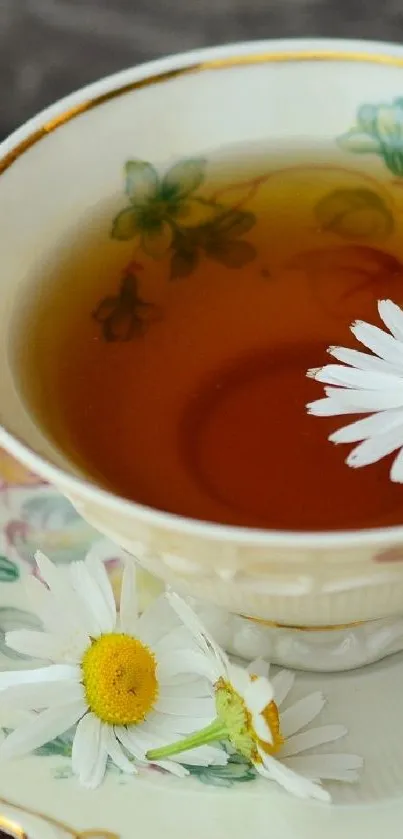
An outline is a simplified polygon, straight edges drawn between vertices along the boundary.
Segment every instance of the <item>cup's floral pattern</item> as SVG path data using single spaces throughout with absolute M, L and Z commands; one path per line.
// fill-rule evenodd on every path
M 142 335 L 150 321 L 158 317 L 158 308 L 153 304 L 143 300 L 140 294 L 138 280 L 131 263 L 124 271 L 117 294 L 105 297 L 94 310 L 93 316 L 96 321 L 101 324 L 104 340 L 108 342 L 129 341 L 136 335 Z
M 372 241 L 385 238 L 393 231 L 394 223 L 393 215 L 384 198 L 371 189 L 365 188 L 356 188 L 354 189 L 338 189 L 324 196 L 317 204 L 315 208 L 315 215 L 322 231 L 334 233 L 344 239 L 358 242 L 370 239 Z
M 178 279 L 189 275 L 196 266 L 202 253 L 230 268 L 237 268 L 254 259 L 256 253 L 253 245 L 240 238 L 253 227 L 255 220 L 253 214 L 222 203 L 213 196 L 209 197 L 200 193 L 200 187 L 205 184 L 207 161 L 203 158 L 190 158 L 178 161 L 161 176 L 150 162 L 139 160 L 130 160 L 125 165 L 125 191 L 130 203 L 114 219 L 111 233 L 112 238 L 122 241 L 130 240 L 147 255 L 155 259 L 170 256 L 170 279 Z
M 172 244 L 176 228 L 198 227 L 211 221 L 217 212 L 216 204 L 195 195 L 205 176 L 206 160 L 198 157 L 181 161 L 173 166 L 161 177 L 153 166 L 148 162 L 140 160 L 129 160 L 125 165 L 125 190 L 130 204 L 117 215 L 113 223 L 112 234 L 113 238 L 124 240 L 130 239 L 141 245 L 145 253 L 154 258 L 165 256 Z
M 399 178 L 403 176 L 403 97 L 398 97 L 390 103 L 372 104 L 364 104 L 358 109 L 356 122 L 352 129 L 340 137 L 338 141 L 340 146 L 345 150 L 359 154 L 374 154 L 380 156 L 391 173 Z

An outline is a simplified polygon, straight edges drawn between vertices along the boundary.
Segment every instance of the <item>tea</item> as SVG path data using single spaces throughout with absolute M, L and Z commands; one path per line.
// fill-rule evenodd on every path
M 328 443 L 327 436 L 341 424 L 338 418 L 320 419 L 307 415 L 305 404 L 321 396 L 320 386 L 305 376 L 308 368 L 325 364 L 328 344 L 353 345 L 349 325 L 356 317 L 376 322 L 376 302 L 381 296 L 403 302 L 403 218 L 397 214 L 400 190 L 364 168 L 348 169 L 316 152 L 292 157 L 258 154 L 186 160 L 161 170 L 143 161 L 129 161 L 125 167 L 125 197 L 118 197 L 88 222 L 88 231 L 77 230 L 68 251 L 54 261 L 27 320 L 23 366 L 29 374 L 21 385 L 45 428 L 84 471 L 115 493 L 150 507 L 201 520 L 241 526 L 295 530 L 351 529 L 403 523 L 403 492 L 388 479 L 388 459 L 362 470 L 350 470 L 344 462 L 348 450 Z

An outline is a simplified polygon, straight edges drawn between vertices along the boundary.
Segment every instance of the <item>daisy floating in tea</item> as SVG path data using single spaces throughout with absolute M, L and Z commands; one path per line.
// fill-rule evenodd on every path
M 390 477 L 393 482 L 403 483 L 403 310 L 390 300 L 381 300 L 378 304 L 379 315 L 386 329 L 361 321 L 352 324 L 351 332 L 365 349 L 364 353 L 353 348 L 330 347 L 328 353 L 341 364 L 330 364 L 318 369 L 308 370 L 308 376 L 325 385 L 325 397 L 307 405 L 309 413 L 322 417 L 364 414 L 370 415 L 333 432 L 328 439 L 337 444 L 359 443 L 349 454 L 346 461 L 347 465 L 357 468 L 376 463 L 385 457 L 397 452 L 390 469 Z

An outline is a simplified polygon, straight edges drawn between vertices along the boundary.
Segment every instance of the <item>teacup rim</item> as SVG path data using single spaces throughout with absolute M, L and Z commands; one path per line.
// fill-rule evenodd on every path
M 302 60 L 353 60 L 357 62 L 374 62 L 403 67 L 403 46 L 393 42 L 336 38 L 289 38 L 242 41 L 221 46 L 209 47 L 178 53 L 130 67 L 82 87 L 45 108 L 18 128 L 0 144 L 0 175 L 37 141 L 44 136 L 110 96 L 122 94 L 146 83 L 158 83 L 182 71 L 211 70 L 234 66 L 246 66 L 261 56 L 260 60 L 271 60 Z M 317 549 L 374 545 L 388 545 L 403 541 L 403 526 L 337 531 L 290 531 L 241 527 L 198 520 L 163 511 L 132 501 L 93 484 L 90 480 L 70 474 L 34 451 L 15 437 L 4 425 L 0 425 L 0 446 L 31 470 L 60 488 L 73 498 L 83 498 L 91 503 L 101 503 L 116 512 L 136 513 L 143 524 L 151 525 L 217 542 L 228 542 L 250 546 Z

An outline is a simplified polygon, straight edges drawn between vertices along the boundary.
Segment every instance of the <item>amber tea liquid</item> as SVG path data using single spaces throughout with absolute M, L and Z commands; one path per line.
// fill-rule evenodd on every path
M 45 428 L 86 473 L 116 493 L 147 506 L 201 520 L 250 527 L 313 531 L 376 527 L 403 523 L 403 490 L 388 479 L 389 460 L 354 471 L 344 464 L 349 447 L 336 447 L 326 440 L 332 431 L 346 423 L 346 417 L 323 419 L 307 415 L 305 404 L 324 395 L 321 386 L 305 376 L 306 369 L 327 363 L 326 349 L 329 344 L 355 345 L 348 325 L 359 317 L 377 323 L 376 300 L 386 297 L 403 304 L 403 194 L 386 177 L 315 156 L 280 158 L 265 154 L 255 160 L 245 155 L 224 164 L 219 160 L 182 162 L 175 168 L 125 168 L 132 185 L 83 230 L 77 231 L 41 281 L 41 292 L 27 322 L 23 366 L 28 372 L 21 384 Z

